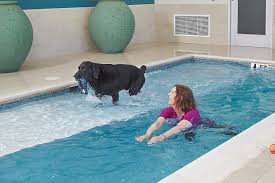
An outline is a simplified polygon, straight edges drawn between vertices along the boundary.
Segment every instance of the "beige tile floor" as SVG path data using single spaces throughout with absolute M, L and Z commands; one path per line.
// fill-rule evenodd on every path
M 275 154 L 271 154 L 266 148 L 259 156 L 254 159 L 253 159 L 243 167 L 238 170 L 225 179 L 223 183 L 274 183 L 275 181 Z
M 131 45 L 124 53 L 118 54 L 103 54 L 95 51 L 83 53 L 78 55 L 68 55 L 56 58 L 51 58 L 47 60 L 29 60 L 24 64 L 19 72 L 13 73 L 8 73 L 0 74 L 0 103 L 4 103 L 18 98 L 22 98 L 27 96 L 40 94 L 45 92 L 76 85 L 76 83 L 72 76 L 76 71 L 78 66 L 82 61 L 87 60 L 104 63 L 121 63 L 139 65 L 152 63 L 186 54 L 200 54 L 226 57 L 254 59 L 261 60 L 275 60 L 275 52 L 271 49 L 260 48 L 242 47 L 215 46 L 209 45 L 179 44 L 179 43 L 149 43 L 145 44 Z M 249 163 L 225 179 L 224 183 L 275 183 L 275 155 L 271 155 L 266 148 L 256 159 L 252 159 Z

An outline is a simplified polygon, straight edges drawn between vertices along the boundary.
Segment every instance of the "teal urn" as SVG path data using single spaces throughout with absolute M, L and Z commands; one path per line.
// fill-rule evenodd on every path
M 135 28 L 135 19 L 133 14 L 131 10 L 126 3 L 122 0 L 100 0 L 95 7 L 91 12 L 89 19 L 89 30 L 91 38 L 93 39 L 95 43 L 97 48 L 101 51 L 105 53 L 119 53 L 123 52 L 131 40 L 133 36 Z
M 22 65 L 29 53 L 32 45 L 33 37 L 33 31 L 31 23 L 27 16 L 22 9 L 18 6 L 16 1 L 0 1 L 0 73 L 14 72 L 19 70 L 20 66 Z

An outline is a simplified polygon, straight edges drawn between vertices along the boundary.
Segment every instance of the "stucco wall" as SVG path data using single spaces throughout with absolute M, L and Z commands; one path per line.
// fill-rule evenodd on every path
M 31 21 L 33 26 L 34 36 L 32 48 L 27 59 L 33 61 L 38 61 L 49 58 L 66 55 L 78 54 L 87 51 L 92 51 L 96 49 L 95 45 L 90 36 L 88 30 L 88 18 L 93 8 L 87 7 L 81 8 L 68 8 L 46 9 L 39 9 L 25 10 L 26 13 Z M 129 5 L 135 17 L 136 25 L 133 38 L 129 44 L 151 42 L 156 42 L 155 26 L 154 5 L 150 4 L 145 5 Z

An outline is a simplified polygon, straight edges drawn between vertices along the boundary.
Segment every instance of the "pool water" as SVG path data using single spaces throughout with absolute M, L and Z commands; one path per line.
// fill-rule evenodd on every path
M 83 183 L 136 182 L 156 182 L 199 157 L 232 137 L 229 132 L 239 133 L 262 119 L 275 112 L 275 70 L 256 70 L 250 69 L 249 65 L 234 63 L 197 60 L 196 62 L 188 61 L 176 66 L 161 69 L 146 73 L 146 82 L 140 94 L 131 98 L 125 91 L 120 93 L 120 100 L 117 106 L 112 105 L 111 98 L 107 96 L 101 100 L 95 98 L 90 92 L 89 96 L 82 96 L 79 91 L 67 92 L 37 101 L 33 101 L 12 107 L 2 108 L 0 112 L 0 150 L 7 153 L 0 158 L 0 182 L 26 182 L 30 183 L 45 182 L 72 183 L 79 182 Z M 192 88 L 200 111 L 202 116 L 214 120 L 219 124 L 227 124 L 233 129 L 215 129 L 199 127 L 195 131 L 196 135 L 194 141 L 186 141 L 182 133 L 157 144 L 149 145 L 135 141 L 135 137 L 144 133 L 159 115 L 162 109 L 167 106 L 169 90 L 177 83 L 186 84 Z M 168 129 L 168 125 L 166 125 L 154 134 L 159 134 Z

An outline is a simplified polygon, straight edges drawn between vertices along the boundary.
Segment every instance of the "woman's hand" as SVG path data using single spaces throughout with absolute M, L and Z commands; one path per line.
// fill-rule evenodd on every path
M 148 134 L 144 134 L 144 135 L 137 137 L 136 138 L 137 141 L 141 142 L 148 139 L 149 137 L 149 135 Z
M 165 139 L 165 136 L 163 135 L 158 135 L 160 136 L 155 136 L 151 138 L 149 142 L 146 144 L 152 144 L 156 143 Z
M 137 137 L 136 138 L 137 141 L 141 142 L 148 139 L 154 131 L 161 127 L 165 121 L 165 118 L 163 117 L 159 117 L 150 127 L 144 135 Z

